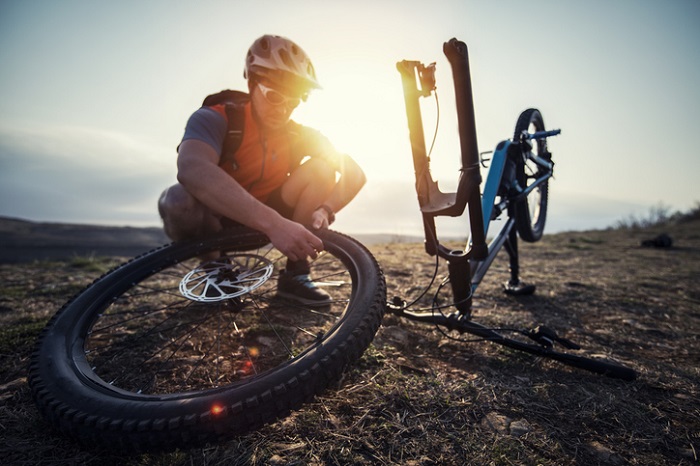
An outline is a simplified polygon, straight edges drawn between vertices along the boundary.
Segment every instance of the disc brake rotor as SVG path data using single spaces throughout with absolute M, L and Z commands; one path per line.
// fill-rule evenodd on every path
M 214 302 L 232 299 L 251 292 L 265 283 L 274 271 L 274 264 L 267 258 L 252 254 L 238 254 L 234 256 L 227 256 L 208 262 L 203 263 L 185 275 L 179 285 L 180 293 L 189 300 L 200 302 Z

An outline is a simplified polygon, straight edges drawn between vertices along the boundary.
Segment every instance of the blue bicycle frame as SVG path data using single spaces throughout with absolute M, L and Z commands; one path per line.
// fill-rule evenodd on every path
M 541 176 L 528 185 L 518 196 L 510 198 L 502 198 L 497 204 L 496 201 L 499 190 L 502 186 L 505 167 L 514 142 L 507 140 L 499 143 L 490 161 L 490 166 L 481 200 L 484 223 L 484 234 L 487 234 L 492 221 L 500 217 L 500 214 L 508 209 L 509 204 L 529 195 L 533 190 L 551 178 L 553 173 L 553 166 L 552 162 L 535 155 L 531 155 L 531 160 L 544 169 Z M 512 248 L 516 239 L 511 234 L 515 225 L 515 221 L 510 215 L 505 223 L 494 237 L 488 247 L 489 253 L 486 258 L 480 261 L 471 261 L 471 283 L 472 293 L 476 290 L 483 277 L 500 249 L 508 240 Z M 549 131 L 544 131 L 521 135 L 525 139 L 537 140 L 560 134 L 560 129 Z M 518 266 L 517 257 L 511 257 L 511 273 L 516 272 L 510 279 L 517 281 Z M 522 144 L 521 140 L 514 144 Z

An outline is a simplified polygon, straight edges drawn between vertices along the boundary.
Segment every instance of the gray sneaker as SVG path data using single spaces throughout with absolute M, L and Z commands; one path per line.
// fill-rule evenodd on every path
M 309 274 L 292 274 L 284 271 L 280 273 L 278 285 L 277 295 L 281 297 L 289 299 L 299 303 L 311 306 L 320 306 L 329 304 L 333 301 L 331 295 L 317 286 L 311 278 Z

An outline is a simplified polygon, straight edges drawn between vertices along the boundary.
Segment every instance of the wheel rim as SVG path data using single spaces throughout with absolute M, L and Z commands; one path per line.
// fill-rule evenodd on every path
M 84 375 L 109 389 L 141 396 L 176 396 L 250 382 L 261 375 L 286 365 L 314 347 L 332 332 L 344 315 L 353 293 L 356 274 L 345 265 L 341 255 L 326 251 L 312 265 L 312 276 L 333 295 L 333 302 L 323 307 L 304 306 L 276 297 L 277 273 L 284 265 L 283 256 L 271 246 L 252 252 L 224 251 L 221 259 L 203 264 L 194 256 L 151 274 L 99 305 L 83 343 L 84 357 Z M 199 250 L 197 256 L 207 251 Z
M 527 197 L 527 201 L 530 223 L 533 228 L 538 224 L 540 217 L 540 208 L 542 196 L 542 188 L 538 186 L 531 191 Z M 530 158 L 526 157 L 524 163 L 525 183 L 528 188 L 533 182 L 539 178 L 539 168 Z M 532 148 L 531 152 L 533 156 L 538 157 L 543 151 L 543 145 L 542 141 L 532 141 Z M 532 134 L 538 131 L 545 129 L 533 121 L 528 125 L 528 132 Z
M 527 199 L 530 222 L 533 227 L 538 223 L 540 215 L 540 205 L 542 194 L 540 187 L 536 187 L 528 194 Z M 537 168 L 533 167 L 534 163 L 528 160 L 525 164 L 526 185 L 529 186 L 538 176 Z

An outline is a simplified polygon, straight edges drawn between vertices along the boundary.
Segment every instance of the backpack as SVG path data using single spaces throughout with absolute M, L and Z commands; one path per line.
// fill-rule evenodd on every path
M 230 90 L 222 90 L 221 92 L 207 96 L 203 101 L 202 106 L 211 106 L 221 104 L 225 104 L 225 109 L 228 121 L 228 127 L 221 154 L 221 162 L 231 163 L 236 170 L 237 164 L 235 160 L 235 154 L 241 145 L 243 138 L 243 133 L 245 121 L 244 106 L 250 99 L 249 94 L 240 91 Z

